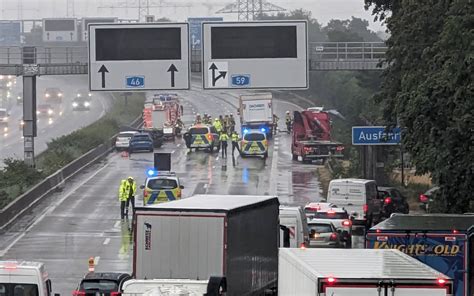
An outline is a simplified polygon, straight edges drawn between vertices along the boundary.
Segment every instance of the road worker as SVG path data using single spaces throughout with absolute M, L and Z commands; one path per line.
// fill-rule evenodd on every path
M 241 153 L 241 151 L 239 145 L 240 137 L 238 133 L 234 130 L 231 135 L 232 147 L 232 156 L 234 156 L 234 152 L 236 148 L 240 155 Z
M 222 154 L 222 158 L 227 158 L 227 149 L 229 137 L 226 132 L 222 131 L 221 131 L 219 139 L 221 143 Z
M 126 209 L 125 213 L 127 217 L 128 216 L 128 212 L 129 204 L 131 204 L 132 213 L 134 213 L 135 207 L 135 202 L 136 186 L 137 188 L 136 183 L 133 177 L 129 176 L 127 180 L 128 184 L 128 197 L 126 205 Z
M 219 133 L 219 135 L 222 130 L 222 125 L 219 119 L 217 118 L 215 118 L 213 125 L 218 133 Z

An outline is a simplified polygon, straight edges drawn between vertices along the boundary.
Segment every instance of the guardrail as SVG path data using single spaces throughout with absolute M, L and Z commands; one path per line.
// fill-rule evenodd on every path
M 82 172 L 91 165 L 96 163 L 103 159 L 107 154 L 111 152 L 114 146 L 115 135 L 105 143 L 89 151 L 46 178 L 46 179 L 39 183 L 17 198 L 4 208 L 0 210 L 0 231 L 2 231 L 9 227 L 11 224 L 33 209 L 37 204 L 52 192 L 60 187 L 69 179 Z M 129 126 L 138 128 L 141 123 L 141 116 L 138 116 Z

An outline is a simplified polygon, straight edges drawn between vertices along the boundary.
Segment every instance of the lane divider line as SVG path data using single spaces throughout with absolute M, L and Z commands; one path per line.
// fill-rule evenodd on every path
M 103 243 L 103 245 L 108 245 L 111 239 L 110 238 L 106 238 Z

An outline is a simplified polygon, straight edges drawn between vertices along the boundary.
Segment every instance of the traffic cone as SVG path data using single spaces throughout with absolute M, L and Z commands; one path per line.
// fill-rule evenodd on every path
M 89 272 L 94 272 L 95 268 L 95 261 L 94 257 L 90 257 L 88 261 L 88 266 L 89 266 L 88 268 Z
M 123 151 L 121 155 L 122 155 L 123 158 L 125 158 L 129 157 L 129 155 L 128 151 Z

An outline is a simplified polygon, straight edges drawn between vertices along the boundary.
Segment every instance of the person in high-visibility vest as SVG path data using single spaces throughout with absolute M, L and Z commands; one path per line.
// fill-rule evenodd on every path
M 128 177 L 127 181 L 128 183 L 128 189 L 127 187 L 128 193 L 128 199 L 127 199 L 125 215 L 128 217 L 128 212 L 129 204 L 131 203 L 132 212 L 134 212 L 135 206 L 135 202 L 136 186 L 136 182 L 135 182 L 133 177 Z
M 227 149 L 229 137 L 224 131 L 222 131 L 219 138 L 220 142 L 221 142 L 222 158 L 227 158 Z
M 124 179 L 120 181 L 119 194 L 120 207 L 121 215 L 121 219 L 124 219 L 126 216 L 126 212 L 125 210 L 126 208 L 129 195 L 129 188 L 128 181 L 125 179 Z
M 217 118 L 215 118 L 213 125 L 218 133 L 220 133 L 222 130 L 222 125 L 219 119 Z
M 234 152 L 236 148 L 240 155 L 241 153 L 241 151 L 239 145 L 240 136 L 239 135 L 236 131 L 233 131 L 231 135 L 232 147 L 232 156 L 234 156 Z

